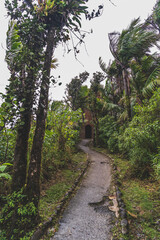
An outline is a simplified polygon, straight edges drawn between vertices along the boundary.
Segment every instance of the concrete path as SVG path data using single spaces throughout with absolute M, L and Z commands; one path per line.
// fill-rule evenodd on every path
M 111 240 L 111 234 L 110 234 L 112 214 L 108 209 L 108 201 L 105 197 L 110 184 L 111 178 L 111 171 L 108 158 L 101 154 L 91 150 L 86 145 L 87 141 L 83 140 L 79 147 L 85 152 L 88 153 L 91 161 L 91 164 L 88 171 L 81 184 L 75 196 L 71 200 L 67 208 L 64 212 L 63 216 L 60 222 L 60 226 L 58 231 L 52 239 L 53 240 Z

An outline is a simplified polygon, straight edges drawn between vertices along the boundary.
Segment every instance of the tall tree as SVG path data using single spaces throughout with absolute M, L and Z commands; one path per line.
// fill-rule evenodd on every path
M 28 140 L 31 124 L 31 118 L 33 110 L 33 104 L 35 104 L 36 96 L 36 91 L 39 80 L 41 68 L 42 66 L 41 61 L 43 61 L 43 34 L 41 30 L 44 24 L 42 22 L 38 23 L 35 15 L 31 14 L 31 10 L 24 4 L 21 5 L 19 9 L 15 8 L 16 2 L 12 5 L 6 1 L 6 6 L 11 9 L 9 13 L 12 20 L 9 25 L 9 29 L 7 35 L 7 46 L 6 59 L 11 75 L 9 80 L 10 84 L 6 89 L 7 90 L 6 99 L 11 105 L 10 111 L 11 111 L 13 116 L 16 115 L 16 119 L 17 137 L 14 156 L 14 166 L 12 186 L 12 191 L 18 190 L 23 187 L 26 182 L 27 156 L 28 154 Z
M 85 71 L 85 72 L 79 74 L 79 78 L 77 75 L 76 77 L 72 79 L 70 83 L 66 85 L 66 92 L 65 90 L 66 97 L 65 101 L 69 104 L 72 109 L 73 110 L 77 110 L 79 108 L 83 109 L 81 110 L 83 111 L 85 107 L 86 97 L 87 97 L 85 91 L 86 93 L 85 89 L 87 90 L 85 86 L 83 86 L 83 84 L 87 79 L 89 75 L 89 73 Z
M 106 63 L 100 58 L 99 59 L 99 64 L 103 72 L 105 73 L 106 77 L 106 82 L 103 97 L 103 108 L 106 109 L 107 113 L 111 115 L 112 116 L 114 116 L 115 120 L 117 119 L 120 111 L 119 112 L 120 109 L 119 102 L 123 94 L 123 85 L 122 70 L 121 66 L 117 64 L 115 60 L 114 59 L 111 63 L 110 61 L 107 67 Z
M 103 87 L 101 84 L 102 81 L 104 81 L 105 77 L 101 72 L 97 72 L 92 74 L 94 75 L 93 76 L 90 82 L 91 82 L 90 91 L 89 90 L 88 101 L 89 109 L 90 109 L 92 116 L 92 118 L 95 130 L 94 133 L 94 145 L 97 146 L 99 142 L 99 138 L 98 140 L 99 134 L 99 118 L 101 111 L 102 113 L 102 108 L 103 106 L 100 100 L 101 96 L 101 90 Z
M 118 65 L 120 65 L 122 69 L 123 83 L 127 105 L 126 106 L 127 108 L 128 118 L 131 119 L 131 112 L 130 97 L 131 93 L 130 82 L 130 72 L 128 71 L 130 60 L 134 58 L 138 63 L 144 54 L 148 53 L 151 47 L 157 42 L 158 38 L 156 32 L 152 31 L 148 31 L 143 24 L 140 24 L 140 18 L 133 20 L 129 26 L 126 30 L 123 30 L 121 34 L 116 32 L 110 33 L 109 35 L 110 45 L 110 49 Z
M 17 103 L 16 113 L 18 113 L 16 120 L 18 119 L 19 124 L 17 124 L 17 138 L 15 151 L 12 190 L 17 191 L 27 184 L 26 191 L 25 191 L 30 201 L 32 199 L 37 207 L 40 194 L 40 189 L 41 155 L 43 143 L 48 104 L 48 94 L 50 82 L 50 72 L 54 50 L 59 42 L 67 42 L 72 34 L 79 35 L 78 39 L 81 44 L 84 40 L 84 34 L 82 35 L 80 31 L 81 27 L 81 15 L 84 14 L 88 17 L 92 18 L 99 15 L 103 6 L 99 6 L 97 13 L 94 11 L 93 17 L 87 11 L 86 1 L 81 0 L 63 1 L 55 0 L 57 1 L 33 1 L 27 0 L 23 1 L 13 0 L 15 1 L 5 0 L 5 4 L 8 11 L 8 14 L 12 20 L 16 21 L 17 36 L 15 36 L 15 42 L 10 45 L 8 43 L 8 51 L 7 58 L 10 65 L 11 61 L 9 59 L 11 55 L 14 56 L 11 68 L 11 82 L 8 88 L 8 99 L 11 92 Z M 27 170 L 28 140 L 31 123 L 31 118 L 34 106 L 36 109 L 36 127 L 30 157 L 28 173 Z M 20 41 L 21 51 L 17 51 L 17 54 L 13 51 Z M 77 47 L 74 47 L 74 51 L 77 51 Z M 13 101 L 11 97 L 9 101 Z

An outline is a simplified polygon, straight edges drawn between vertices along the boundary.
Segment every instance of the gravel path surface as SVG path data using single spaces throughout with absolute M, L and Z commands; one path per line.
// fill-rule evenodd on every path
M 53 240 L 110 240 L 111 238 L 110 232 L 111 226 L 112 213 L 108 209 L 108 201 L 105 197 L 111 180 L 111 171 L 108 158 L 101 154 L 91 150 L 86 145 L 87 141 L 83 140 L 79 147 L 85 152 L 88 153 L 91 161 L 91 164 L 88 171 L 81 184 L 75 196 L 71 200 L 67 208 L 64 212 L 63 216 L 60 222 L 60 226 L 58 231 L 52 239 Z

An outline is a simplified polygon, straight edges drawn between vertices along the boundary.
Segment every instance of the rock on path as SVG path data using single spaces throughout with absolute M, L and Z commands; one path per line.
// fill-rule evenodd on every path
M 108 158 L 101 154 L 91 150 L 85 145 L 87 141 L 83 140 L 79 147 L 85 152 L 88 153 L 91 163 L 87 174 L 84 178 L 79 189 L 76 194 L 71 200 L 67 208 L 64 212 L 63 216 L 60 222 L 60 226 L 58 231 L 52 239 L 53 240 L 110 240 L 111 238 L 110 231 L 111 227 L 111 223 L 112 213 L 108 209 L 108 200 L 101 201 L 106 194 L 110 184 L 111 178 L 111 171 Z

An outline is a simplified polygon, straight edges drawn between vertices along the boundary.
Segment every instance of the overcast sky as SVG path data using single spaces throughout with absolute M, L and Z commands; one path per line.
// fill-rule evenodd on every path
M 83 72 L 86 71 L 90 73 L 90 78 L 92 77 L 93 73 L 100 70 L 98 62 L 99 56 L 108 64 L 110 59 L 113 59 L 109 49 L 108 33 L 115 31 L 121 32 L 123 28 L 124 29 L 130 24 L 131 20 L 140 16 L 142 22 L 150 15 L 157 0 L 113 0 L 113 3 L 117 6 L 115 6 L 108 0 L 89 0 L 88 4 L 91 10 L 95 8 L 99 5 L 103 4 L 104 8 L 102 16 L 89 21 L 84 20 L 82 24 L 82 30 L 88 31 L 93 30 L 93 34 L 88 34 L 85 39 L 85 47 L 82 44 L 80 54 L 76 57 L 78 57 L 78 62 L 75 58 L 73 52 L 64 54 L 64 49 L 60 44 L 57 48 L 54 55 L 58 60 L 59 66 L 56 70 L 52 71 L 52 75 L 57 76 L 61 76 L 62 85 L 60 86 L 50 88 L 50 98 L 56 100 L 60 100 L 64 97 L 65 85 L 71 81 L 71 79 Z M 7 81 L 9 77 L 9 73 L 6 64 L 4 60 L 5 56 L 5 45 L 6 33 L 8 25 L 8 20 L 6 17 L 6 12 L 4 6 L 4 1 L 2 0 L 0 2 L 1 15 L 0 13 L 1 32 L 0 37 L 0 53 L 1 71 L 0 92 L 4 92 Z

